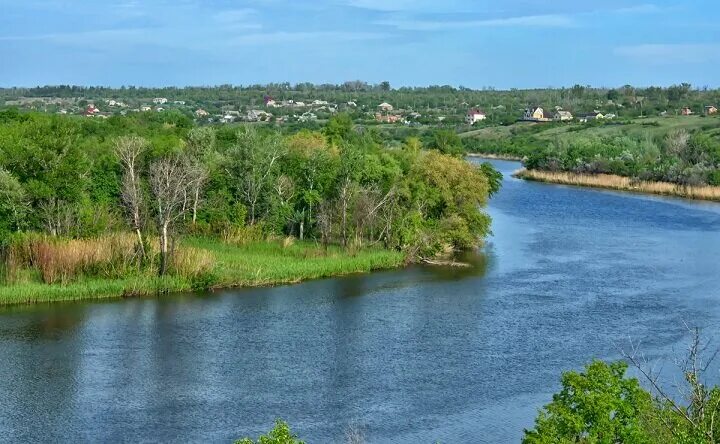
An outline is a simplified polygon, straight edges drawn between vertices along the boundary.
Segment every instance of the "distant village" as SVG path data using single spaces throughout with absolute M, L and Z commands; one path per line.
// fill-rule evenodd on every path
M 338 112 L 349 112 L 379 124 L 398 124 L 412 126 L 445 122 L 464 123 L 471 126 L 490 121 L 494 111 L 508 114 L 503 105 L 494 106 L 489 113 L 478 107 L 471 107 L 466 102 L 453 109 L 428 109 L 427 115 L 411 109 L 397 108 L 387 101 L 374 105 L 360 105 L 353 100 L 336 103 L 318 99 L 299 101 L 290 99 L 278 100 L 266 94 L 261 106 L 242 106 L 224 105 L 213 113 L 200 106 L 193 106 L 184 100 L 175 100 L 165 97 L 157 97 L 138 103 L 130 104 L 126 101 L 118 99 L 104 99 L 100 100 L 45 98 L 22 98 L 6 101 L 5 106 L 98 118 L 107 118 L 114 115 L 125 115 L 129 113 L 162 112 L 176 110 L 192 115 L 198 123 L 227 124 L 237 122 L 272 122 L 276 123 L 293 122 L 306 123 L 324 119 Z M 559 106 L 546 109 L 540 106 L 531 106 L 517 112 L 517 122 L 572 122 L 585 123 L 598 120 L 611 120 L 619 117 L 615 112 L 603 112 L 596 110 L 574 113 Z M 674 110 L 658 112 L 658 116 L 683 115 L 712 115 L 718 112 L 716 105 L 707 105 L 700 109 L 693 109 L 687 106 Z M 464 106 L 467 111 L 464 117 L 456 113 Z M 617 108 L 622 108 L 622 104 L 610 104 Z

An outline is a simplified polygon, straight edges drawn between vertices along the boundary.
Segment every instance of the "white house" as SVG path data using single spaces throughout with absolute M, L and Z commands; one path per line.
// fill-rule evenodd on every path
M 561 110 L 557 110 L 554 116 L 554 120 L 564 121 L 568 121 L 573 119 L 573 115 L 568 111 L 567 111 L 560 109 Z
M 473 108 L 468 111 L 466 115 L 465 120 L 467 124 L 472 125 L 479 121 L 482 121 L 486 119 L 486 113 L 476 108 Z
M 142 112 L 146 112 L 151 110 L 152 109 L 151 106 L 147 105 L 143 105 L 140 107 L 140 111 Z
M 201 108 L 200 108 L 195 111 L 195 113 L 196 117 L 200 118 L 209 116 L 209 113 L 203 109 Z
M 381 111 L 388 112 L 393 110 L 394 108 L 392 105 L 386 102 L 384 102 L 379 105 L 378 106 L 378 107 Z
M 168 102 L 168 99 L 166 98 L 154 98 L 153 101 L 154 104 L 164 104 Z

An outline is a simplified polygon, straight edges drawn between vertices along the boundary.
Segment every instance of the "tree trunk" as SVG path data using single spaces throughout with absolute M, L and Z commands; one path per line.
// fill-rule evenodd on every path
M 302 240 L 304 239 L 304 220 L 301 220 L 299 226 L 299 239 Z
M 193 206 L 192 223 L 194 225 L 196 224 L 197 214 L 197 209 L 198 205 L 200 188 L 196 186 L 195 191 Z
M 139 227 L 136 227 L 135 229 L 138 239 L 141 255 L 143 260 L 146 256 L 145 248 L 144 244 L 141 231 Z
M 162 227 L 160 241 L 160 247 L 161 257 L 160 268 L 159 272 L 160 276 L 164 276 L 166 274 L 168 263 L 167 265 L 168 257 L 168 225 L 163 223 Z

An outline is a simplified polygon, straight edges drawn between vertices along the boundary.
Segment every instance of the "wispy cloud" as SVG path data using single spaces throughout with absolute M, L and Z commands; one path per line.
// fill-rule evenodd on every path
M 293 32 L 279 31 L 277 32 L 255 33 L 238 36 L 230 39 L 226 42 L 229 46 L 256 45 L 275 43 L 281 43 L 312 40 L 343 41 L 352 41 L 375 40 L 387 38 L 388 34 L 381 33 L 359 32 L 329 31 L 321 31 Z
M 667 64 L 688 63 L 700 63 L 720 60 L 720 44 L 646 44 L 623 46 L 614 49 L 614 54 L 646 63 L 661 65 Z
M 661 8 L 654 4 L 646 3 L 648 4 L 643 4 L 632 6 L 614 9 L 613 12 L 621 14 L 634 14 L 655 13 L 663 11 Z
M 258 12 L 256 10 L 248 8 L 244 8 L 242 9 L 228 10 L 219 12 L 213 15 L 214 20 L 221 23 L 230 23 L 245 22 L 251 20 L 255 18 Z
M 424 20 L 398 19 L 386 19 L 375 21 L 376 25 L 392 26 L 400 30 L 425 31 L 470 28 L 493 27 L 548 27 L 552 28 L 569 27 L 573 27 L 577 25 L 576 21 L 572 17 L 565 15 L 537 15 L 533 16 L 524 16 L 501 18 L 478 20 L 449 20 L 445 21 L 437 20 L 432 21 Z

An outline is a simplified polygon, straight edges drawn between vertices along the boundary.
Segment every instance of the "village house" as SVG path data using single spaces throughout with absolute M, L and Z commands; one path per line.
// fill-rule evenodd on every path
M 310 112 L 305 112 L 300 116 L 298 117 L 298 121 L 303 122 L 313 121 L 317 120 L 317 117 L 314 113 Z
M 185 105 L 186 103 L 185 101 L 177 100 L 173 102 L 174 104 L 179 105 Z
M 328 105 L 328 103 L 327 101 L 319 100 L 312 100 L 314 101 L 310 104 L 313 106 L 324 106 Z
M 539 107 L 532 107 L 526 109 L 523 116 L 522 120 L 533 121 L 541 121 L 550 120 L 545 118 L 543 108 Z
M 470 125 L 472 125 L 479 121 L 482 121 L 486 119 L 486 113 L 477 108 L 473 108 L 468 111 L 465 118 L 465 122 Z
M 401 116 L 389 114 L 376 113 L 375 116 L 375 120 L 379 122 L 386 123 L 394 123 L 398 122 L 401 118 Z
M 693 114 L 692 109 L 686 106 L 681 109 L 681 115 L 686 116 L 692 115 Z
M 357 107 L 357 106 L 356 102 L 352 101 L 348 101 L 346 104 L 347 106 L 352 107 Z
M 377 106 L 379 107 L 380 111 L 387 112 L 393 111 L 394 107 L 391 104 L 384 102 Z
M 85 110 L 84 113 L 85 116 L 90 116 L 88 117 L 94 116 L 99 113 L 100 113 L 100 110 L 93 104 L 89 104 Z
M 195 113 L 196 117 L 201 118 L 210 116 L 209 115 L 209 113 L 203 109 L 201 108 L 200 108 L 195 111 Z
M 154 98 L 153 101 L 154 104 L 164 104 L 168 102 L 168 99 L 166 98 Z
M 272 114 L 261 110 L 251 110 L 247 112 L 246 119 L 248 121 L 268 121 L 272 116 Z
M 554 120 L 561 121 L 569 121 L 573 119 L 573 116 L 571 112 L 560 109 L 559 111 L 558 109 L 554 115 Z
M 146 112 L 151 110 L 152 108 L 151 106 L 147 105 L 143 105 L 140 107 L 140 111 L 142 112 Z
M 717 113 L 718 111 L 718 110 L 715 106 L 711 105 L 709 105 L 704 107 L 704 111 L 705 115 L 712 115 Z
M 578 114 L 578 121 L 582 123 L 585 123 L 589 121 L 598 119 L 602 119 L 604 118 L 603 114 L 602 114 L 598 112 L 594 112 L 590 113 Z

